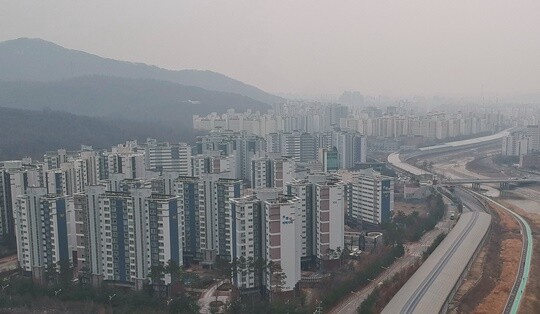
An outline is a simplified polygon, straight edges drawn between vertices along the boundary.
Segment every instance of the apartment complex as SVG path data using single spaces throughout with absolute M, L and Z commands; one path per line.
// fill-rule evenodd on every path
M 300 131 L 301 132 L 314 133 L 332 131 L 337 127 L 343 129 L 356 131 L 365 136 L 385 138 L 398 138 L 404 136 L 420 136 L 430 139 L 442 140 L 452 138 L 465 137 L 486 132 L 491 132 L 502 129 L 504 123 L 503 116 L 499 113 L 457 112 L 459 113 L 431 112 L 424 115 L 413 115 L 405 112 L 401 112 L 395 107 L 391 107 L 383 114 L 382 110 L 368 107 L 360 110 L 354 110 L 342 105 L 305 102 L 291 102 L 277 105 L 268 113 L 264 114 L 249 111 L 242 113 L 236 113 L 232 110 L 220 115 L 213 113 L 205 117 L 193 116 L 193 124 L 195 129 L 206 130 L 212 130 L 216 128 L 250 132 L 266 138 L 271 133 Z
M 1 163 L 0 169 L 0 210 L 3 236 L 16 238 L 20 268 L 42 281 L 46 270 L 69 267 L 97 286 L 103 281 L 139 289 L 150 280 L 151 268 L 172 261 L 181 266 L 196 263 L 213 268 L 220 259 L 236 265 L 231 279 L 243 294 L 264 289 L 269 292 L 294 290 L 300 280 L 302 266 L 322 267 L 324 263 L 339 258 L 344 246 L 344 221 L 347 214 L 372 222 L 376 218 L 356 215 L 360 210 L 348 208 L 349 185 L 343 183 L 337 168 L 340 163 L 338 149 L 331 145 L 338 139 L 349 163 L 362 158 L 362 137 L 354 133 L 336 131 L 315 139 L 335 152 L 325 157 L 326 170 L 332 169 L 334 173 L 322 172 L 316 161 L 304 162 L 299 158 L 282 156 L 265 152 L 267 145 L 262 138 L 244 133 L 218 132 L 199 138 L 197 144 L 189 150 L 185 144 L 170 144 L 149 140 L 141 145 L 134 141 L 115 146 L 108 150 L 93 150 L 90 146 L 74 152 L 63 150 L 45 153 L 43 163 L 29 159 Z M 371 216 L 384 217 L 389 212 L 385 197 L 380 196 L 381 209 Z M 168 285 L 173 281 L 169 274 L 159 279 L 153 278 L 151 284 Z M 372 198 L 383 194 L 381 188 L 374 188 Z
M 534 152 L 540 151 L 540 125 L 529 125 L 527 126 L 513 131 L 502 139 L 502 156 L 522 156 L 530 154 Z

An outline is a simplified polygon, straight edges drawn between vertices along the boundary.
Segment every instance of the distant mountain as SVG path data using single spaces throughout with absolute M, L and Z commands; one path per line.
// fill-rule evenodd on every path
M 130 140 L 135 139 L 144 141 L 147 137 L 173 142 L 191 142 L 197 134 L 190 129 L 182 126 L 171 127 L 158 124 L 128 121 L 117 119 L 94 118 L 76 115 L 68 113 L 48 110 L 42 111 L 32 111 L 0 107 L 0 132 L 2 136 L 0 142 L 0 160 L 18 159 L 27 156 L 35 158 L 41 157 L 44 152 L 61 148 L 72 150 L 79 149 L 81 144 L 94 146 L 94 148 L 106 148 Z
M 53 82 L 0 81 L 0 107 L 5 107 L 21 109 L 40 110 L 46 109 L 68 112 L 81 115 L 98 117 L 119 118 L 130 120 L 153 122 L 160 122 L 170 125 L 192 127 L 192 114 L 205 115 L 212 112 L 222 112 L 230 107 L 240 111 L 248 109 L 266 111 L 270 106 L 242 95 L 207 90 L 191 86 L 186 86 L 170 82 L 147 79 L 134 79 L 99 76 L 88 76 Z
M 209 71 L 189 70 L 172 71 L 140 63 L 133 63 L 104 58 L 80 51 L 67 49 L 53 43 L 38 39 L 21 38 L 0 43 L 0 80 L 47 81 L 54 81 L 89 75 L 100 75 L 141 79 L 152 79 L 168 81 L 190 86 L 194 86 L 209 90 L 240 94 L 268 104 L 282 102 L 282 98 L 265 92 L 259 89 L 218 73 Z

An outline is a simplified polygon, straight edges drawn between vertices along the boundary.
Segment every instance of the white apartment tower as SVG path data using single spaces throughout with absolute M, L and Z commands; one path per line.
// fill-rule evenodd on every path
M 18 252 L 18 258 L 20 266 L 24 271 L 33 272 L 37 269 L 41 269 L 40 273 L 49 267 L 58 267 L 63 263 L 68 266 L 73 265 L 73 255 L 70 250 L 68 238 L 68 223 L 66 198 L 47 194 L 45 188 L 37 187 L 28 187 L 27 194 L 17 196 L 15 215 L 16 233 Z
M 232 245 L 230 261 L 242 259 L 246 261 L 250 261 L 254 263 L 262 261 L 262 252 L 261 247 L 262 235 L 261 224 L 262 220 L 261 213 L 262 203 L 259 199 L 252 195 L 248 195 L 240 198 L 231 199 L 232 207 Z M 251 270 L 247 269 L 238 269 L 233 274 L 233 283 L 241 290 L 258 288 L 262 283 L 255 269 Z
M 251 161 L 251 187 L 254 189 L 272 187 L 272 163 L 270 159 L 266 158 L 258 158 Z
M 147 169 L 162 171 L 177 171 L 183 176 L 187 176 L 191 175 L 190 158 L 191 160 L 191 147 L 185 143 L 173 144 L 166 142 L 158 142 L 153 139 L 148 139 L 145 148 L 145 160 Z
M 316 184 L 315 189 L 316 201 L 315 205 L 316 221 L 316 254 L 318 259 L 334 259 L 339 258 L 339 251 L 343 251 L 344 247 L 344 218 L 345 214 L 344 187 L 342 183 L 338 181 L 327 181 L 327 182 Z
M 275 281 L 275 274 L 272 274 L 270 270 L 266 269 L 266 286 L 268 290 L 273 291 L 277 289 L 281 289 L 281 291 L 290 291 L 295 288 L 301 276 L 301 227 L 298 221 L 298 215 L 300 211 L 300 202 L 298 198 L 294 196 L 285 196 L 281 195 L 273 200 L 268 200 L 264 202 L 265 217 L 265 253 L 266 261 L 278 265 L 286 277 L 282 285 Z
M 148 223 L 148 227 L 145 231 L 147 234 L 144 249 L 146 262 L 144 266 L 144 275 L 148 277 L 148 270 L 152 267 L 160 264 L 164 265 L 169 261 L 173 261 L 178 265 L 183 265 L 183 252 L 182 237 L 184 226 L 184 214 L 180 206 L 181 202 L 179 197 L 156 194 L 152 194 L 150 197 L 146 197 L 145 202 L 145 219 Z M 165 285 L 171 283 L 171 278 L 170 274 L 166 274 L 164 280 Z
M 368 223 L 379 224 L 389 220 L 394 206 L 394 178 L 383 176 L 371 169 L 355 173 L 355 177 L 348 187 L 351 191 L 348 194 L 351 199 L 349 201 L 348 215 L 353 218 L 361 220 Z
M 42 217 L 41 216 L 41 200 L 47 193 L 45 188 L 36 188 L 30 187 L 27 194 L 16 197 L 14 212 L 15 226 L 17 246 L 17 250 L 19 265 L 24 271 L 31 272 L 34 267 L 44 267 L 45 265 L 43 250 Z
M 273 182 L 272 187 L 274 187 L 282 189 L 283 193 L 287 193 L 287 183 L 292 182 L 294 178 L 295 174 L 295 164 L 293 160 L 286 158 L 276 159 L 272 160 L 272 176 Z
M 315 198 L 313 184 L 307 180 L 294 180 L 286 186 L 288 187 L 287 194 L 296 196 L 299 200 L 300 204 L 299 209 L 300 211 L 297 215 L 296 222 L 300 224 L 300 234 L 301 256 L 302 260 L 311 260 L 311 258 L 314 254 L 315 244 L 315 207 L 314 209 Z
M 184 252 L 182 253 L 188 261 L 202 259 L 202 250 L 207 248 L 207 236 L 206 232 L 207 224 L 211 219 L 206 217 L 206 207 L 205 186 L 204 181 L 196 177 L 190 177 L 180 176 L 174 182 L 174 194 L 179 198 L 179 210 L 184 214 L 181 240 Z
M 530 150 L 530 139 L 525 132 L 516 131 L 502 138 L 502 155 L 507 156 L 520 156 L 527 155 Z

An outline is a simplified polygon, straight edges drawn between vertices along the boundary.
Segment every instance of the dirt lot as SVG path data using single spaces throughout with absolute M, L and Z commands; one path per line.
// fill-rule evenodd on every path
M 416 211 L 422 216 L 427 214 L 428 210 L 426 202 L 422 200 L 422 201 L 415 202 L 395 201 L 394 206 L 395 209 L 394 212 L 400 211 L 404 212 L 404 214 L 408 215 L 415 211 Z
M 478 276 L 479 270 L 470 273 L 465 281 L 477 281 L 477 283 L 466 292 L 461 299 L 456 302 L 456 306 L 455 313 L 500 313 L 503 311 L 506 301 L 514 283 L 516 273 L 517 274 L 522 244 L 519 225 L 510 215 L 503 210 L 498 208 L 493 208 L 493 220 L 491 237 L 485 249 L 485 255 L 479 254 L 475 263 L 482 263 L 482 256 L 488 261 L 497 261 L 483 264 L 482 276 L 479 280 Z
M 509 175 L 503 171 L 501 174 L 501 170 L 494 163 L 491 156 L 486 158 L 476 158 L 470 162 L 466 164 L 466 169 L 472 172 L 477 173 L 489 177 L 506 177 Z

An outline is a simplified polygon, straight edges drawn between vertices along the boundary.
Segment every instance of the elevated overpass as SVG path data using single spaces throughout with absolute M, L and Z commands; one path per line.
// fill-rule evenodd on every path
M 510 128 L 494 134 L 472 139 L 449 142 L 442 144 L 420 148 L 416 151 L 401 154 L 397 152 L 393 153 L 388 156 L 387 160 L 394 168 L 410 174 L 417 177 L 428 175 L 432 174 L 431 173 L 407 163 L 407 160 L 417 157 L 425 156 L 433 154 L 438 154 L 458 150 L 479 147 L 483 145 L 496 143 L 509 134 L 514 128 Z
M 481 178 L 457 179 L 445 180 L 440 183 L 444 184 L 455 184 L 482 183 L 498 183 L 502 182 L 515 183 L 535 183 L 540 182 L 540 177 L 536 177 L 534 178 L 520 178 L 522 179 L 514 178 L 485 178 L 487 179 Z
M 540 177 L 528 177 L 526 178 L 474 178 L 460 179 L 442 180 L 439 184 L 446 185 L 453 185 L 472 184 L 472 188 L 476 190 L 480 189 L 480 184 L 497 183 L 499 184 L 501 190 L 505 190 L 509 189 L 511 184 L 517 185 L 535 183 L 540 183 Z

